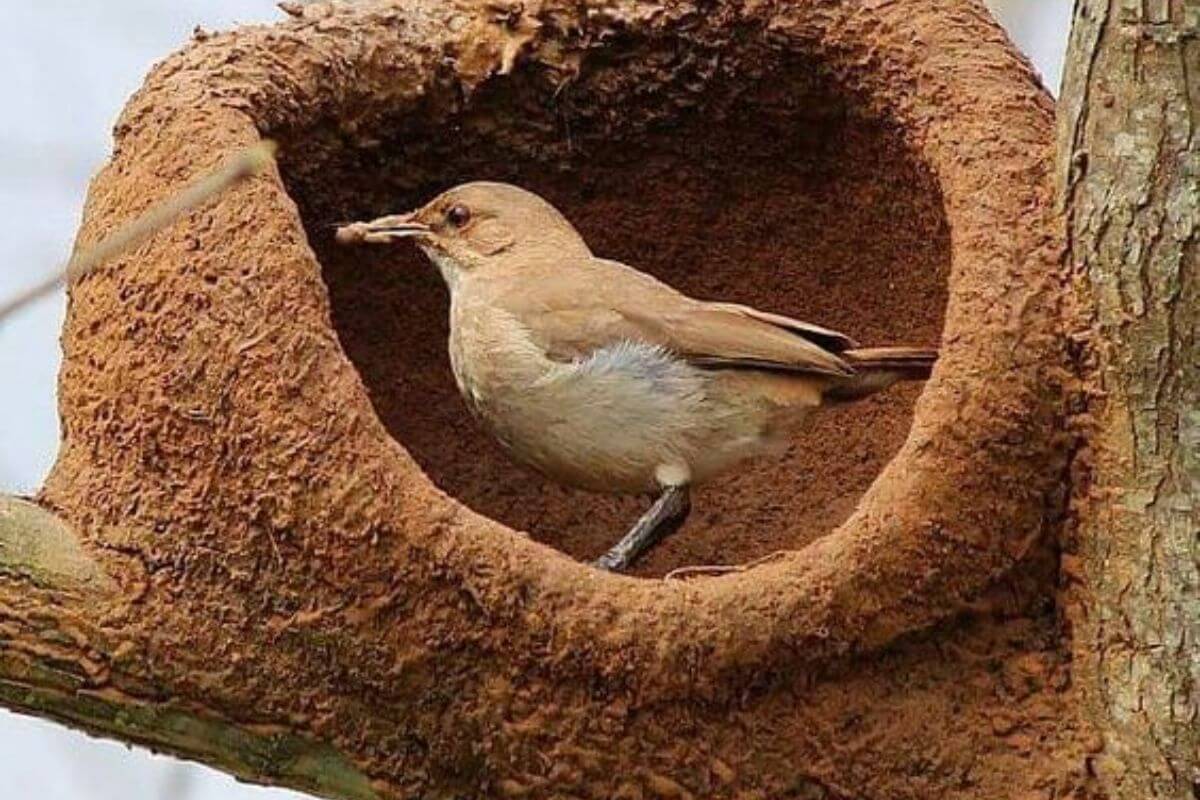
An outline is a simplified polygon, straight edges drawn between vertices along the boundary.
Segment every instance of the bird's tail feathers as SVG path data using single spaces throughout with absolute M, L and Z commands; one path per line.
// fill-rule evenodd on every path
M 928 379 L 938 356 L 937 350 L 903 347 L 853 349 L 844 351 L 838 355 L 855 370 L 855 374 L 848 379 L 836 382 L 824 394 L 825 399 L 833 401 L 848 401 L 860 399 L 883 389 L 899 381 Z
M 910 379 L 927 379 L 938 356 L 937 350 L 905 347 L 887 347 L 856 349 L 844 351 L 839 355 L 857 371 L 867 371 L 880 370 L 901 372 Z

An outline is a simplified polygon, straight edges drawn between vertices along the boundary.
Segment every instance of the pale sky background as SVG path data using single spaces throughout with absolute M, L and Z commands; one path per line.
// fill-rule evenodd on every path
M 67 257 L 79 219 L 88 180 L 110 152 L 110 129 L 121 107 L 153 63 L 186 42 L 196 24 L 215 31 L 241 23 L 272 21 L 282 17 L 272 0 L 46 0 L 20 4 L 4 0 L 4 23 L 0 30 L 0 172 L 0 298 L 30 283 Z M 287 800 L 301 795 L 246 786 L 212 770 L 85 737 L 55 725 L 0 711 L 0 798 L 7 800 Z M 53 461 L 59 438 L 54 392 L 60 358 L 58 338 L 65 303 L 61 294 L 44 300 L 0 326 L 0 492 L 33 493 Z M 1071 8 L 1071 0 L 990 0 L 999 17 L 1042 72 L 1051 89 L 1057 89 Z

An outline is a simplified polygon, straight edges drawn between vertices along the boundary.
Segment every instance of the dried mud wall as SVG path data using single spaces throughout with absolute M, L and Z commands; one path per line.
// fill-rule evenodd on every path
M 204 38 L 157 67 L 118 122 L 114 158 L 93 184 L 80 241 L 87 242 L 264 134 L 281 142 L 280 167 L 72 287 L 60 391 L 65 443 L 42 499 L 77 526 L 122 590 L 95 612 L 109 688 L 146 703 L 186 697 L 190 708 L 252 728 L 276 726 L 330 744 L 363 772 L 382 797 L 1087 797 L 1090 792 L 1054 599 L 1054 539 L 1068 454 L 1060 422 L 1066 356 L 1058 330 L 1062 279 L 1050 206 L 1051 100 L 978 2 L 613 3 L 500 5 L 434 1 L 307 5 L 282 24 Z M 330 223 L 408 207 L 451 183 L 478 177 L 520 182 L 559 204 L 599 252 L 637 264 L 696 294 L 740 300 L 844 329 L 866 343 L 940 344 L 944 355 L 931 383 L 829 415 L 786 456 L 703 493 L 695 521 L 632 577 L 601 574 L 574 560 L 603 550 L 637 506 L 565 492 L 509 465 L 466 417 L 447 380 L 444 291 L 421 261 L 334 248 Z M 783 549 L 775 560 L 738 574 L 683 582 L 653 578 L 682 563 L 743 561 Z

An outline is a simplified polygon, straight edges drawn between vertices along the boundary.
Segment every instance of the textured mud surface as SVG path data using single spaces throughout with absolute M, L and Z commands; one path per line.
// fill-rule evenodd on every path
M 37 617 L 33 629 L 98 630 L 85 656 L 85 687 L 136 703 L 176 703 L 257 730 L 281 729 L 328 744 L 363 772 L 383 797 L 802 798 L 1057 798 L 1089 796 L 1086 754 L 1055 604 L 1053 537 L 1061 515 L 1063 350 L 1057 229 L 1048 215 L 1052 103 L 979 3 L 966 0 L 725 4 L 610 3 L 498 5 L 420 0 L 304 6 L 293 21 L 206 39 L 160 65 L 121 117 L 113 161 L 93 185 L 81 238 L 88 242 L 263 132 L 283 143 L 280 174 L 257 180 L 72 288 L 61 395 L 66 443 L 43 497 L 78 527 L 123 588 L 112 604 Z M 520 181 L 564 207 L 599 252 L 633 262 L 696 294 L 742 300 L 844 329 L 866 343 L 942 344 L 943 361 L 918 401 L 911 387 L 826 417 L 782 462 L 758 466 L 701 494 L 694 522 L 644 567 L 648 576 L 685 563 L 742 561 L 785 547 L 787 555 L 742 574 L 684 582 L 609 577 L 560 554 L 594 555 L 639 511 L 638 503 L 569 494 L 511 467 L 465 417 L 445 368 L 445 291 L 422 260 L 333 247 L 329 223 L 409 206 L 448 184 L 480 176 Z M 0 603 L 0 624 L 29 621 Z

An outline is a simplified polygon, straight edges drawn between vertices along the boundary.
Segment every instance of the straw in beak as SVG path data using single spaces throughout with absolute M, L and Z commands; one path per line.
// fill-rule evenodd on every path
M 430 228 L 425 224 L 415 220 L 413 213 L 380 217 L 369 222 L 356 222 L 339 227 L 336 232 L 336 239 L 339 243 L 346 244 L 358 243 L 385 244 L 407 238 L 419 237 L 430 233 Z

